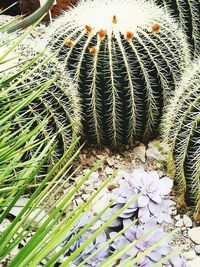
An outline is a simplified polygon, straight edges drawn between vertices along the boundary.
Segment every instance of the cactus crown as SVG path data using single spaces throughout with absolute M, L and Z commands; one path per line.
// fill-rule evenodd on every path
M 83 29 L 92 36 L 97 36 L 100 38 L 107 36 L 109 38 L 117 37 L 121 33 L 126 39 L 132 37 L 136 34 L 146 30 L 154 33 L 159 31 L 162 25 L 165 31 L 170 32 L 170 29 L 181 35 L 181 39 L 183 38 L 176 24 L 172 25 L 173 20 L 158 7 L 154 4 L 143 0 L 139 1 L 133 0 L 111 0 L 113 1 L 105 0 L 80 0 L 78 5 L 75 7 L 71 7 L 69 11 L 63 13 L 63 15 L 54 22 L 53 26 L 48 28 L 47 34 L 54 32 L 53 27 L 58 27 L 64 26 L 65 27 L 59 30 L 64 33 L 68 23 L 75 28 Z M 100 34 L 104 31 L 103 36 Z M 132 32 L 132 36 L 128 35 Z
M 196 213 L 195 217 L 198 221 L 200 218 L 200 57 L 192 67 L 187 70 L 176 92 L 174 99 L 172 99 L 171 103 L 167 109 L 163 124 L 163 134 L 164 142 L 169 145 L 168 158 L 168 169 L 175 178 L 177 182 L 180 196 L 179 202 L 183 205 L 191 205 L 196 207 Z
M 122 143 L 132 144 L 136 140 L 147 140 L 153 137 L 158 126 L 162 112 L 162 108 L 166 103 L 173 92 L 174 87 L 189 59 L 188 47 L 183 33 L 169 16 L 151 2 L 131 0 L 117 0 L 110 1 L 106 0 L 88 1 L 82 0 L 78 6 L 65 13 L 52 24 L 47 30 L 45 37 L 52 50 L 60 49 L 59 60 L 72 74 L 78 80 L 79 90 L 82 106 L 83 124 L 85 132 L 90 141 L 95 143 L 116 146 Z
M 138 27 L 145 27 L 152 16 L 152 5 L 149 5 L 147 9 L 145 4 L 145 7 L 142 0 L 139 5 L 130 5 L 131 1 L 103 1 L 98 0 L 94 2 L 90 1 L 81 1 L 77 7 L 78 8 L 73 9 L 73 14 L 71 13 L 74 19 L 74 23 L 80 26 L 88 26 L 88 30 L 91 34 L 96 35 L 101 29 L 105 30 L 107 34 L 110 38 L 113 33 L 117 35 L 117 34 L 122 33 L 126 36 L 127 31 L 133 32 L 137 32 Z M 134 18 L 133 14 L 138 14 Z

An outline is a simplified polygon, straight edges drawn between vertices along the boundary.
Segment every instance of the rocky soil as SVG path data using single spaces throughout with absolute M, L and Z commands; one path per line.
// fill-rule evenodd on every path
M 97 190 L 104 181 L 117 170 L 121 170 L 132 171 L 137 168 L 143 168 L 147 171 L 152 171 L 153 170 L 158 172 L 160 177 L 167 175 L 166 169 L 165 152 L 165 147 L 161 145 L 160 140 L 155 140 L 146 145 L 140 143 L 132 149 L 127 147 L 120 152 L 115 153 L 106 148 L 101 150 L 94 148 L 83 148 L 81 153 L 75 163 L 74 168 L 79 166 L 80 168 L 78 173 L 70 183 L 76 183 L 79 177 L 85 174 L 95 165 L 97 161 L 100 161 L 99 166 L 96 171 L 92 174 L 79 191 L 72 201 L 71 209 L 73 209 L 87 200 L 95 190 Z M 200 224 L 192 220 L 192 210 L 185 211 L 180 209 L 176 203 L 176 197 L 173 192 L 169 197 L 171 201 L 171 206 L 169 212 L 172 218 L 172 223 L 166 225 L 166 230 L 169 232 L 176 229 L 172 242 L 172 246 L 177 250 L 180 251 L 182 256 L 188 261 L 191 267 L 200 267 Z M 123 181 L 118 174 L 107 187 L 98 197 L 99 202 L 95 199 L 90 208 L 95 212 L 101 211 L 108 203 L 110 201 L 109 194 L 112 189 L 120 186 L 123 182 Z M 26 241 L 26 238 L 19 247 L 13 252 L 13 257 L 35 232 L 32 232 Z M 21 208 L 18 207 L 11 210 L 11 215 L 15 217 L 20 212 Z M 11 221 L 6 219 L 0 228 L 0 232 L 6 228 Z M 24 206 L 27 200 L 25 197 L 19 204 L 19 206 Z M 40 216 L 36 219 L 41 223 Z M 45 216 L 44 211 L 42 211 L 41 216 Z M 59 198 L 58 194 L 55 200 Z M 0 266 L 5 266 L 0 263 Z
M 103 160 L 96 172 L 92 175 L 90 177 L 73 201 L 73 205 L 79 205 L 85 201 L 102 183 L 104 181 L 118 169 L 123 169 L 130 172 L 137 168 L 143 168 L 147 171 L 151 171 L 153 170 L 158 172 L 160 177 L 168 175 L 166 169 L 166 148 L 161 144 L 159 140 L 154 140 L 147 145 L 141 144 L 137 144 L 137 146 L 131 149 L 127 147 L 122 152 L 114 153 L 108 149 L 99 150 L 95 148 L 84 148 L 76 163 L 77 166 L 81 166 L 80 175 L 87 173 L 90 168 L 99 160 Z M 172 223 L 166 226 L 167 231 L 177 230 L 172 242 L 172 246 L 177 250 L 181 251 L 182 256 L 187 259 L 191 267 L 200 267 L 200 226 L 199 222 L 194 222 L 192 218 L 192 210 L 181 210 L 177 204 L 175 195 L 173 191 L 169 197 L 171 201 L 171 206 L 169 212 L 172 218 Z M 112 183 L 109 184 L 107 188 L 102 192 L 100 201 L 95 201 L 94 206 L 90 207 L 96 212 L 100 211 L 109 202 L 109 191 L 119 186 L 124 181 L 117 178 L 114 178 Z

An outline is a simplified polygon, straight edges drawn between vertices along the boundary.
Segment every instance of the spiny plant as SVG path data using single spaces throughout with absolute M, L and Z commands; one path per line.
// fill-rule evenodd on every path
M 196 220 L 200 220 L 200 58 L 193 65 L 192 67 L 187 70 L 178 88 L 174 98 L 172 99 L 171 103 L 167 109 L 163 124 L 163 141 L 168 144 L 169 148 L 168 155 L 168 168 L 170 172 L 175 178 L 177 185 L 177 189 L 180 195 L 179 202 L 182 206 L 195 206 L 196 211 L 194 216 Z
M 170 12 L 172 16 L 178 20 L 185 31 L 192 49 L 191 50 L 193 55 L 198 55 L 200 51 L 200 1 L 198 0 L 175 0 L 177 1 L 171 0 L 158 0 L 154 1 L 156 2 L 162 6 L 169 12 Z
M 60 51 L 58 57 L 62 65 L 77 79 L 79 86 L 79 92 L 81 100 L 84 131 L 89 140 L 100 145 L 109 145 L 116 147 L 122 143 L 132 144 L 136 140 L 147 140 L 154 137 L 159 124 L 163 107 L 173 93 L 174 87 L 189 59 L 188 49 L 184 34 L 173 20 L 159 8 L 151 2 L 141 1 L 108 0 L 86 1 L 79 1 L 78 6 L 65 13 L 47 28 L 44 38 L 53 51 L 59 49 Z
M 24 108 L 19 110 L 13 118 L 12 128 L 12 132 L 23 132 L 25 126 L 29 123 L 33 128 L 38 124 L 47 119 L 46 127 L 40 132 L 41 139 L 48 139 L 49 135 L 58 132 L 57 137 L 57 141 L 58 145 L 54 151 L 51 164 L 53 164 L 55 159 L 61 156 L 71 143 L 76 139 L 80 129 L 79 119 L 80 109 L 76 86 L 54 57 L 50 54 L 46 55 L 45 51 L 41 52 L 34 48 L 33 44 L 30 40 L 26 40 L 26 43 L 21 43 L 16 47 L 15 42 L 13 45 L 13 35 L 4 35 L 4 40 L 1 46 L 2 50 L 6 50 L 0 60 L 5 63 L 8 61 L 10 68 L 3 70 L 0 75 L 1 79 L 0 90 L 0 104 L 5 113 L 8 114 L 9 112 L 10 105 L 16 104 L 24 97 L 35 92 L 34 98 Z M 31 149 L 25 156 L 31 157 Z M 6 40 L 8 36 L 11 40 L 9 44 Z M 41 92 L 38 94 L 39 87 Z M 12 50 L 12 54 L 8 52 Z

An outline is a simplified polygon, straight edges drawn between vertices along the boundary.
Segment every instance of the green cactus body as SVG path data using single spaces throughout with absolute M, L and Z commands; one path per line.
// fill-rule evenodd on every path
M 185 31 L 192 49 L 192 54 L 198 56 L 200 51 L 200 1 L 198 0 L 156 0 L 154 1 L 161 5 L 165 7 L 165 9 L 171 13 L 173 17 L 178 19 L 181 25 Z
M 42 133 L 39 133 L 39 138 L 47 138 L 51 135 L 58 133 L 56 138 L 57 145 L 52 154 L 51 163 L 55 162 L 56 159 L 61 157 L 66 149 L 77 139 L 80 129 L 80 108 L 79 99 L 77 93 L 77 86 L 63 69 L 54 56 L 47 60 L 47 54 L 44 53 L 38 57 L 38 59 L 19 76 L 11 81 L 8 85 L 13 88 L 10 90 L 8 95 L 0 99 L 0 106 L 3 107 L 10 103 L 16 104 L 18 97 L 20 100 L 20 95 L 31 93 L 35 90 L 35 91 L 50 80 L 55 78 L 55 81 L 51 84 L 42 92 L 40 96 L 35 99 L 26 107 L 19 111 L 13 119 L 13 131 L 17 131 L 19 129 L 24 130 L 26 124 L 33 121 L 33 127 L 36 127 L 38 123 L 47 119 L 48 119 Z M 19 64 L 8 71 L 1 73 L 2 82 L 21 70 L 31 59 L 39 55 L 39 51 L 34 48 L 32 41 L 26 40 L 24 44 L 20 44 L 14 51 L 15 58 L 14 62 Z M 27 75 L 26 79 L 21 80 L 25 75 Z M 34 70 L 38 65 L 38 69 Z M 46 60 L 44 64 L 41 63 Z
M 164 142 L 169 145 L 168 160 L 168 169 L 175 178 L 180 196 L 179 202 L 188 206 L 196 206 L 195 220 L 200 220 L 200 59 L 197 60 L 199 61 L 195 64 L 187 71 L 178 88 L 174 98 L 168 108 L 168 112 L 166 113 L 163 125 L 163 134 Z
M 136 140 L 148 140 L 154 137 L 160 121 L 163 107 L 173 93 L 174 87 L 189 59 L 188 47 L 183 33 L 174 22 L 159 8 L 153 4 L 141 1 L 103 0 L 91 1 L 80 1 L 78 6 L 65 13 L 48 28 L 45 35 L 52 50 L 60 49 L 59 60 L 78 82 L 81 102 L 84 131 L 90 142 L 94 143 L 116 147 L 122 144 L 132 144 Z

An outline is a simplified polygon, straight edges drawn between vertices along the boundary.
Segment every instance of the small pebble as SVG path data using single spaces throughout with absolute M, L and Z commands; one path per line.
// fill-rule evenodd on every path
M 77 205 L 78 206 L 82 205 L 84 203 L 83 199 L 79 198 L 78 198 L 76 199 L 75 200 L 75 201 Z
M 134 154 L 136 158 L 140 159 L 144 164 L 146 160 L 146 155 L 145 157 L 146 152 L 146 148 L 144 144 L 142 144 L 139 146 L 134 148 L 133 151 Z
M 42 259 L 41 262 L 44 266 L 47 262 L 47 260 L 46 259 Z
M 172 215 L 174 216 L 177 215 L 178 212 L 177 209 L 174 209 L 171 214 Z
M 105 168 L 106 175 L 107 174 L 109 175 L 113 174 L 113 169 L 108 166 Z
M 6 225 L 0 224 L 0 233 L 3 233 L 9 224 L 9 222 L 6 227 Z
M 195 245 L 194 249 L 197 254 L 199 255 L 200 253 L 200 245 Z
M 112 167 L 114 165 L 115 161 L 114 159 L 109 157 L 108 159 L 107 157 L 107 162 L 110 167 Z
M 179 214 L 174 217 L 176 219 L 174 220 L 178 220 L 177 221 L 181 219 L 181 216 Z
M 92 173 L 89 177 L 89 179 L 91 179 L 93 181 L 98 181 L 99 177 L 99 176 L 98 172 L 96 172 Z
M 107 187 L 108 190 L 111 191 L 114 189 L 119 187 L 119 185 L 115 183 L 111 184 L 110 183 Z
M 171 206 L 169 210 L 169 214 L 173 216 L 177 215 L 177 211 L 176 207 L 172 206 Z
M 184 237 L 188 237 L 188 230 L 184 230 L 182 233 Z
M 183 217 L 183 221 L 185 226 L 188 227 L 192 227 L 192 221 L 188 216 L 184 214 Z
M 95 187 L 98 188 L 102 185 L 102 182 L 98 181 L 100 182 L 95 183 Z
M 20 249 L 17 248 L 19 247 L 16 247 L 12 249 L 10 253 L 11 258 L 13 258 L 19 253 Z
M 82 197 L 82 198 L 85 202 L 90 196 L 91 195 L 83 194 Z
M 189 266 L 192 267 L 199 267 L 200 265 L 200 257 L 198 257 L 193 260 L 189 262 Z
M 176 223 L 175 225 L 176 227 L 180 227 L 184 226 L 184 224 L 183 219 L 179 219 Z
M 102 155 L 97 155 L 97 158 L 103 160 L 104 158 L 104 156 Z
M 89 194 L 93 192 L 94 192 L 94 190 L 93 186 L 89 185 L 91 186 L 88 186 L 84 188 L 84 192 L 87 194 Z
M 182 231 L 186 231 L 188 229 L 184 226 L 182 226 L 181 229 Z M 183 223 L 184 223 L 184 222 L 183 221 Z
M 199 245 L 200 243 L 200 227 L 195 227 L 191 229 L 189 229 L 188 234 L 188 235 L 191 239 L 193 241 L 197 244 Z
M 147 158 L 153 158 L 157 160 L 163 161 L 165 158 L 158 150 L 159 149 L 151 147 L 147 149 L 146 154 Z
M 182 255 L 185 259 L 186 257 L 186 260 L 192 260 L 196 258 L 196 254 L 194 250 L 189 250 L 189 251 L 182 253 Z

